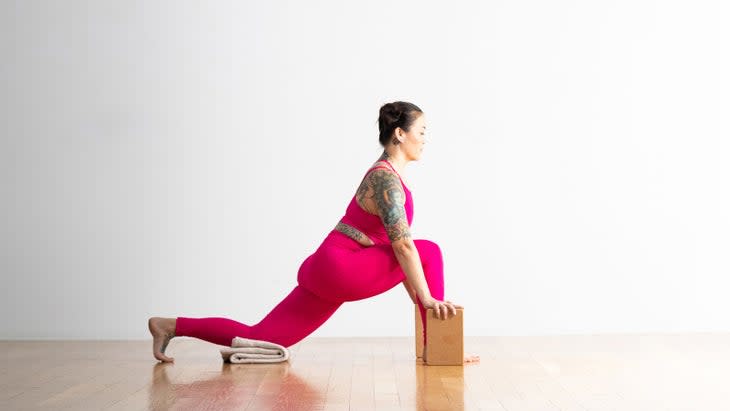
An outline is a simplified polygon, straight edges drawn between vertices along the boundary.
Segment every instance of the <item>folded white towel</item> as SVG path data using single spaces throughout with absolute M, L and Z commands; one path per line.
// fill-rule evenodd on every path
M 288 349 L 281 345 L 271 342 L 240 337 L 234 337 L 231 346 L 220 349 L 224 362 L 239 363 L 272 363 L 285 361 L 289 359 L 290 354 Z

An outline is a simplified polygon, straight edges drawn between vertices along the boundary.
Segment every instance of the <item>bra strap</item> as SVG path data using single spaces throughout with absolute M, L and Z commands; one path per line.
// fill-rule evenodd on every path
M 389 170 L 390 168 L 380 165 L 375 167 L 374 167 L 370 169 L 366 172 L 366 175 L 370 173 L 372 171 L 378 169 L 387 169 Z
M 366 177 L 372 170 L 381 169 L 388 169 L 392 171 L 396 174 L 400 181 L 403 188 L 404 188 L 404 192 L 406 189 L 405 184 L 404 184 L 402 179 L 399 174 L 386 159 L 386 163 L 391 167 L 386 167 L 381 165 L 374 167 L 368 170 L 365 175 Z
M 396 172 L 394 168 L 390 162 L 385 159 L 383 161 L 395 172 L 397 173 L 395 174 L 398 174 L 397 171 Z

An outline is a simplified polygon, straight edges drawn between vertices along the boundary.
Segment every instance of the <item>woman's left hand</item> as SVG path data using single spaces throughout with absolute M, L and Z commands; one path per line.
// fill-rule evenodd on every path
M 444 320 L 450 318 L 456 315 L 456 310 L 460 308 L 463 309 L 464 307 L 447 300 L 442 301 L 431 297 L 423 301 L 423 304 L 426 309 L 434 309 L 434 317 Z

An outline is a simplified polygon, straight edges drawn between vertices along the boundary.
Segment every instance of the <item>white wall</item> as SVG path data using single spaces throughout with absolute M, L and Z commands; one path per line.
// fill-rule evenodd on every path
M 465 306 L 467 335 L 516 335 L 625 332 L 727 331 L 730 229 L 728 179 L 730 84 L 728 6 L 719 1 L 619 1 L 587 2 L 537 0 L 481 2 L 259 2 L 153 2 L 39 1 L 3 2 L 0 9 L 2 136 L 0 156 L 2 167 L 2 270 L 0 339 L 148 338 L 145 320 L 150 316 L 222 316 L 255 324 L 296 284 L 296 270 L 338 221 L 368 165 L 379 156 L 376 121 L 380 104 L 395 100 L 412 101 L 426 111 L 428 132 L 423 159 L 409 165 L 405 174 L 415 202 L 414 236 L 439 242 L 446 260 L 447 298 Z M 345 304 L 314 336 L 411 335 L 413 311 L 406 293 L 401 286 L 372 299 Z

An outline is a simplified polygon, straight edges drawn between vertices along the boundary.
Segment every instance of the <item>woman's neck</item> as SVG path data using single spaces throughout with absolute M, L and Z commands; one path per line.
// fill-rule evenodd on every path
M 395 168 L 399 175 L 402 175 L 405 167 L 406 163 L 405 159 L 394 155 L 389 154 L 387 151 L 384 151 L 378 160 L 379 161 L 387 160 L 391 165 Z

